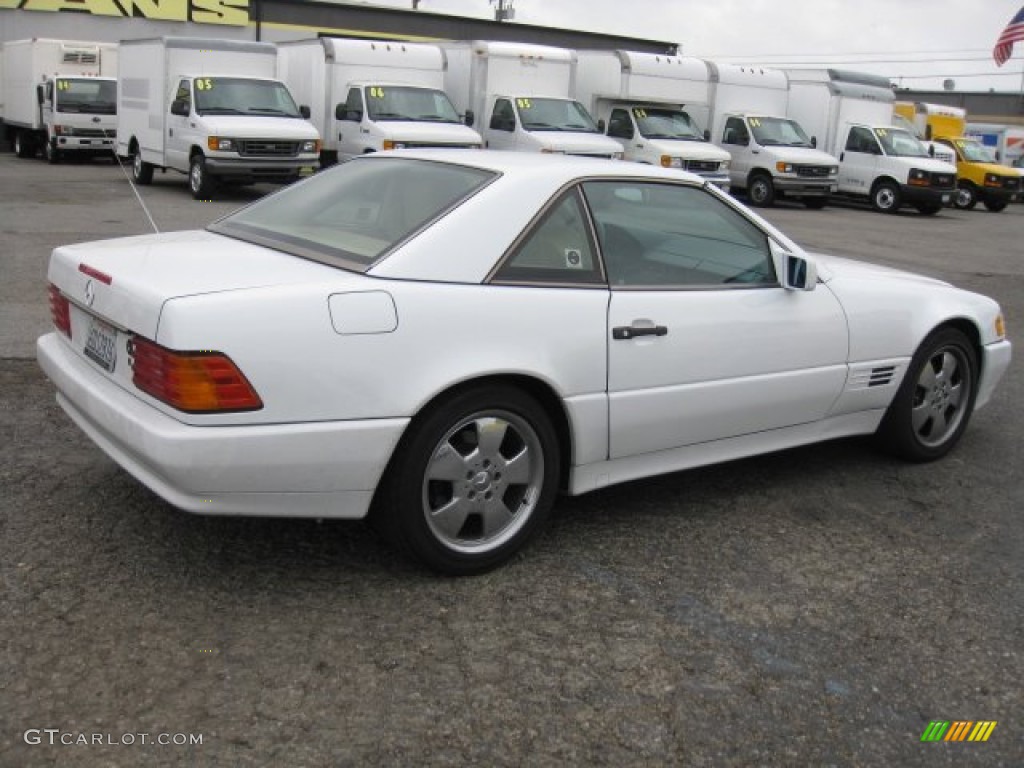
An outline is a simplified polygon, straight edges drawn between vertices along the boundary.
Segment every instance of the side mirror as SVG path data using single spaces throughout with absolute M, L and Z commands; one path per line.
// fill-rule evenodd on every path
M 186 117 L 190 114 L 189 103 L 184 100 L 173 100 L 171 106 L 170 111 L 173 115 Z
M 928 150 L 928 156 L 934 158 L 935 154 L 935 149 L 934 145 L 929 145 Z
M 782 282 L 784 289 L 791 290 L 811 291 L 815 289 L 818 278 L 816 265 L 813 261 L 787 252 L 782 252 L 782 259 L 784 270 L 784 274 Z
M 472 127 L 475 121 L 475 115 L 472 110 L 466 109 L 464 116 L 464 124 L 469 127 Z
M 299 111 L 300 115 L 305 119 L 309 119 L 311 115 L 311 111 L 309 106 L 305 105 L 299 105 Z
M 812 136 L 811 139 L 811 144 L 812 148 L 817 148 L 817 141 L 816 136 Z
M 925 129 L 925 139 L 931 141 L 933 134 L 932 125 L 928 124 Z
M 36 86 L 36 95 L 38 104 L 43 104 L 45 99 L 44 92 L 44 86 L 41 84 Z
M 600 133 L 605 133 L 606 129 L 606 124 L 603 118 L 597 120 L 597 126 Z
M 706 129 L 703 132 L 703 139 L 706 141 L 710 141 L 710 139 L 711 135 L 710 130 Z

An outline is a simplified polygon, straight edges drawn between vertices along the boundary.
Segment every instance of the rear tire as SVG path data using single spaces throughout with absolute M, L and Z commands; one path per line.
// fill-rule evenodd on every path
M 13 140 L 13 149 L 17 157 L 22 158 L 30 158 L 35 154 L 35 150 L 32 140 L 25 135 L 23 131 L 19 130 L 15 132 Z
M 132 176 L 135 183 L 143 186 L 151 184 L 155 167 L 142 159 L 141 148 L 133 144 L 131 149 L 132 171 Z
M 978 201 L 977 192 L 973 185 L 968 182 L 963 182 L 959 185 L 954 197 L 954 204 L 956 208 L 964 210 L 970 210 L 974 208 Z
M 941 210 L 942 206 L 940 205 L 918 205 L 917 210 L 923 215 L 928 215 L 928 216 L 937 214 Z
M 189 184 L 190 190 L 194 198 L 198 200 L 209 200 L 213 198 L 216 185 L 207 168 L 205 158 L 202 154 L 196 154 L 190 159 Z
M 484 572 L 505 562 L 541 528 L 552 508 L 559 483 L 560 457 L 558 438 L 543 407 L 528 394 L 504 383 L 460 392 L 413 419 L 378 487 L 370 522 L 384 537 L 401 546 L 429 568 L 446 575 L 468 575 Z
M 884 213 L 893 214 L 899 210 L 902 202 L 900 190 L 896 184 L 890 181 L 880 181 L 873 189 L 871 193 L 871 202 L 872 206 L 876 211 Z
M 977 353 L 967 336 L 955 327 L 944 327 L 934 331 L 924 340 L 913 357 L 898 391 L 890 405 L 876 434 L 876 438 L 882 448 L 907 460 L 921 462 L 935 460 L 947 454 L 958 442 L 969 421 L 976 397 L 978 373 Z
M 987 210 L 991 212 L 1001 212 L 1007 207 L 1008 203 L 1005 201 L 985 201 L 984 205 Z
M 770 177 L 763 173 L 758 173 L 751 178 L 748 184 L 747 192 L 751 205 L 758 207 L 770 207 L 774 204 L 776 195 L 773 183 Z
M 60 150 L 56 148 L 52 140 L 47 140 L 44 149 L 45 158 L 49 164 L 58 164 L 62 159 Z

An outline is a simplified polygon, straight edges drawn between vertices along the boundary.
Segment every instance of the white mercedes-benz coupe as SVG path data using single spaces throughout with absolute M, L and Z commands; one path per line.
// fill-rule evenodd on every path
M 542 525 L 558 493 L 578 494 L 615 483 L 843 436 L 875 434 L 882 446 L 912 461 L 939 459 L 956 444 L 974 410 L 987 402 L 1012 357 L 997 303 L 940 281 L 849 260 L 812 256 L 744 206 L 685 172 L 597 159 L 482 151 L 414 150 L 363 156 L 258 201 L 205 229 L 63 246 L 53 252 L 48 273 L 54 331 L 38 339 L 38 358 L 72 420 L 121 466 L 173 505 L 195 513 L 370 519 L 376 528 L 434 570 L 452 574 L 478 573 L 507 560 Z

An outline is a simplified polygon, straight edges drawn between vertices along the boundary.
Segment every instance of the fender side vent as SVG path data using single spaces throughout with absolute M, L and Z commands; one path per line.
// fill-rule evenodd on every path
M 883 366 L 871 370 L 867 386 L 870 387 L 885 386 L 891 382 L 894 376 L 895 370 L 895 366 Z

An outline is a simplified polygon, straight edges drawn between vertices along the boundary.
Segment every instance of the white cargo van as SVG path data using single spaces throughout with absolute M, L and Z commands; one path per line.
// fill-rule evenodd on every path
M 319 165 L 320 136 L 304 115 L 309 111 L 298 108 L 284 83 L 276 79 L 277 51 L 272 43 L 211 39 L 168 37 L 121 42 L 118 79 L 120 100 L 117 130 L 117 154 L 131 157 L 134 180 L 140 184 L 150 184 L 155 167 L 187 173 L 190 190 L 196 199 L 210 198 L 219 182 L 243 184 L 257 182 L 288 183 L 313 172 Z
M 702 176 L 725 192 L 729 190 L 729 154 L 708 142 L 704 129 L 694 121 L 693 110 L 706 114 L 708 107 L 708 70 L 701 59 L 619 50 L 577 51 L 578 60 L 574 95 L 597 119 L 599 128 L 621 145 L 624 160 L 687 170 Z
M 780 197 L 800 199 L 808 208 L 823 208 L 838 186 L 839 163 L 836 158 L 818 149 L 816 136 L 809 137 L 798 122 L 785 116 L 790 93 L 787 75 L 781 70 L 758 67 L 730 65 L 707 61 L 711 82 L 711 137 L 731 155 L 730 173 L 733 190 L 745 190 L 751 204 L 758 206 L 770 206 Z
M 419 147 L 480 148 L 483 142 L 478 133 L 462 123 L 444 90 L 445 57 L 441 48 L 435 45 L 349 39 L 319 38 L 278 44 L 278 74 L 299 101 L 310 106 L 311 120 L 321 133 L 323 144 L 321 159 L 325 165 L 373 151 Z
M 832 69 L 824 70 L 787 70 L 790 90 L 787 115 L 801 124 L 807 132 L 818 137 L 821 148 L 839 159 L 838 193 L 870 201 L 874 209 L 881 212 L 894 213 L 906 204 L 927 215 L 933 214 L 952 202 L 956 184 L 956 166 L 931 158 L 927 150 L 912 133 L 893 125 L 893 94 L 888 79 L 868 74 Z
M 105 155 L 113 158 L 114 138 L 116 127 L 116 88 L 117 44 L 36 38 L 4 42 L 2 56 L 2 115 L 5 136 L 19 157 L 32 157 L 40 148 L 49 162 L 56 163 L 65 155 L 78 157 Z
M 443 44 L 448 61 L 445 78 L 445 90 L 468 124 L 478 123 L 478 129 L 488 147 L 497 149 L 620 158 L 623 150 L 619 143 L 603 135 L 586 109 L 572 98 L 576 68 L 576 52 L 567 49 L 529 44 L 485 41 Z

